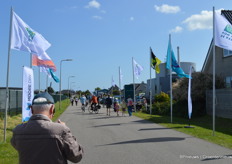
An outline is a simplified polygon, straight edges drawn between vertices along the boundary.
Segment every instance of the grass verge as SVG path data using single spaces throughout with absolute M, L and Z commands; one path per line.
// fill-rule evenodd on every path
M 179 131 L 190 135 L 207 141 L 213 143 L 220 145 L 224 147 L 232 149 L 232 131 L 231 127 L 232 125 L 232 121 L 231 119 L 221 118 L 217 118 L 216 116 L 215 123 L 215 134 L 213 137 L 212 124 L 212 116 L 207 116 L 196 118 L 192 118 L 190 121 L 190 125 L 194 127 L 195 128 L 184 128 L 184 126 L 188 126 L 190 120 L 182 118 L 174 117 L 172 123 L 170 123 L 170 116 L 149 115 L 145 113 L 139 112 L 136 113 L 134 113 L 134 115 L 141 118 L 161 125 L 165 127 Z
M 21 114 L 17 114 L 19 115 L 11 116 L 13 117 L 8 116 L 7 121 L 6 140 L 5 144 L 4 141 L 4 121 L 1 117 L 0 120 L 0 131 L 1 129 L 0 136 L 0 164 L 17 164 L 18 162 L 18 154 L 16 150 L 11 146 L 10 141 L 10 140 L 12 136 L 12 131 L 16 125 L 21 124 L 22 116 Z M 55 121 L 66 109 L 70 103 L 71 102 L 67 99 L 65 100 L 63 100 L 61 104 L 61 110 L 57 109 L 59 108 L 59 103 L 58 101 L 55 105 L 56 107 L 56 111 L 55 115 L 52 120 Z

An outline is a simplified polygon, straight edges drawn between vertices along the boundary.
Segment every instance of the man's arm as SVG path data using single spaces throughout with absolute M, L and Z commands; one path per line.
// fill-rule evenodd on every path
M 70 128 L 67 128 L 68 130 L 64 132 L 62 137 L 63 139 L 64 148 L 64 152 L 67 158 L 67 160 L 71 160 L 69 161 L 76 163 L 80 162 L 82 158 L 84 153 L 83 148 L 76 140 L 76 138 L 74 137 L 69 129 Z

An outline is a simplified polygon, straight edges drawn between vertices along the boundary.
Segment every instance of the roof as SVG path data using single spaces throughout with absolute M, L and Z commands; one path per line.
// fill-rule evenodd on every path
M 232 10 L 221 10 L 221 14 L 225 16 L 228 21 L 232 24 Z
M 205 59 L 204 64 L 203 64 L 201 72 L 205 72 L 204 71 L 206 67 L 207 62 L 208 63 L 210 56 L 210 52 L 212 51 L 213 45 L 213 39 L 212 39 L 208 50 L 207 55 Z M 232 10 L 221 10 L 221 14 L 224 15 L 227 20 L 232 24 Z

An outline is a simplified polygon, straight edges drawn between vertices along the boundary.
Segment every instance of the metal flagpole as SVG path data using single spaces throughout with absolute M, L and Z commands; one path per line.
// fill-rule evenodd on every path
M 48 74 L 46 77 L 46 89 L 48 93 Z
M 120 101 L 121 103 L 121 78 L 120 65 L 119 67 L 119 89 Z
M 10 61 L 11 45 L 11 39 L 12 25 L 12 21 L 13 9 L 11 6 L 10 22 L 9 38 L 8 53 L 7 71 L 6 84 L 6 96 L 5 111 L 4 127 L 4 142 L 6 142 L 6 136 L 7 120 L 7 116 L 9 100 L 9 87 L 8 89 L 9 81 L 9 77 L 10 65 Z
M 169 62 L 170 66 L 170 103 L 171 117 L 171 124 L 173 120 L 172 119 L 172 64 L 171 66 L 172 62 L 172 54 L 171 39 L 171 34 L 169 34 L 169 43 L 170 41 L 169 45 L 170 43 L 170 49 L 171 51 L 170 54 L 171 52 L 170 57 L 170 64 Z
M 151 77 L 151 47 L 150 49 L 150 92 L 149 90 L 150 94 L 150 116 L 152 112 L 152 88 L 151 84 L 152 86 Z M 146 110 L 147 110 L 147 109 L 146 108 Z
M 213 137 L 215 134 L 215 10 L 213 6 Z
M 136 112 L 136 105 L 135 104 L 136 102 L 135 97 L 136 99 L 135 92 L 135 86 L 134 73 L 134 60 L 132 56 L 132 65 L 133 79 L 133 84 L 134 98 L 134 104 L 133 104 L 135 112 Z
M 39 83 L 39 94 L 40 92 L 40 88 L 41 90 L 40 85 L 40 69 L 42 68 L 38 67 L 39 73 L 38 71 L 39 81 L 38 79 Z

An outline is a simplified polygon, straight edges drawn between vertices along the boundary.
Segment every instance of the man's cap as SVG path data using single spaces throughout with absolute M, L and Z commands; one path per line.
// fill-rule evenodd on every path
M 40 93 L 34 96 L 34 98 L 32 102 L 32 105 L 37 104 L 54 104 L 54 100 L 52 96 L 48 93 L 46 92 L 42 92 L 44 93 Z

